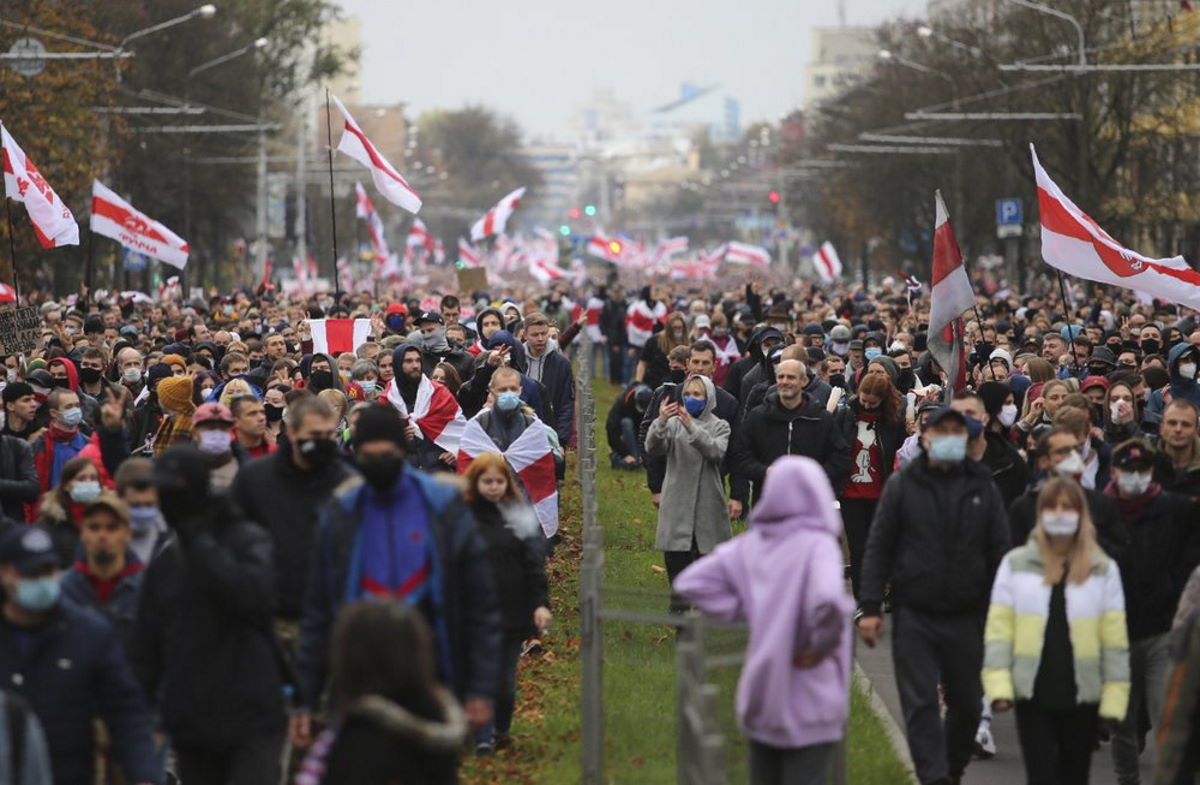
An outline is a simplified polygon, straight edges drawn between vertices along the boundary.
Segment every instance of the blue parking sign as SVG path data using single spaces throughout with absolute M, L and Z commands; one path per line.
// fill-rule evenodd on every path
M 1016 198 L 997 199 L 996 209 L 997 236 L 1001 238 L 1021 235 L 1023 226 L 1023 205 L 1021 199 Z

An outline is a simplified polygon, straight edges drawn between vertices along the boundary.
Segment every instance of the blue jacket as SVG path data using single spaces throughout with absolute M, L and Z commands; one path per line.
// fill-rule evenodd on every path
M 486 546 L 477 530 L 476 520 L 454 487 L 415 469 L 405 469 L 418 483 L 426 505 L 437 573 L 441 578 L 442 608 L 425 609 L 434 633 L 441 676 L 458 697 L 472 696 L 492 698 L 498 691 L 501 631 L 500 619 Z M 359 500 L 367 485 L 357 476 L 347 481 L 320 511 L 298 643 L 297 666 L 302 705 L 315 710 L 327 678 L 332 629 L 337 612 L 345 602 L 348 573 L 360 526 Z
M 63 599 L 43 625 L 26 631 L 0 620 L 0 682 L 27 699 L 41 722 L 51 756 L 55 785 L 90 785 L 93 781 L 93 716 L 100 715 L 112 736 L 112 748 L 132 783 L 161 782 L 152 738 L 150 714 L 113 627 L 97 612 Z M 23 634 L 29 637 L 23 645 L 19 640 Z
M 1166 405 L 1172 400 L 1185 399 L 1200 407 L 1200 386 L 1195 379 L 1185 379 L 1179 372 L 1178 367 L 1183 356 L 1194 348 L 1190 343 L 1185 342 L 1174 345 L 1168 353 L 1168 367 L 1170 382 L 1167 387 L 1153 392 L 1147 404 L 1143 417 L 1145 423 L 1156 425 L 1161 422 Z
M 120 577 L 107 603 L 102 606 L 94 587 L 78 564 L 64 573 L 62 580 L 62 595 L 81 606 L 93 609 L 103 614 L 114 627 L 124 647 L 128 651 L 134 632 L 138 609 L 138 604 L 145 575 L 143 566 L 130 550 L 126 557 L 130 569 L 129 573 Z

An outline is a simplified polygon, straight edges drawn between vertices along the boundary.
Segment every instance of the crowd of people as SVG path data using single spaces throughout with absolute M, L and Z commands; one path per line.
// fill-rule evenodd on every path
M 691 607 L 752 626 L 738 704 L 756 783 L 822 783 L 847 718 L 851 635 L 877 645 L 889 614 L 895 671 L 912 758 L 921 784 L 959 782 L 972 757 L 993 755 L 992 713 L 1014 709 L 1029 783 L 1085 783 L 1096 742 L 1107 739 L 1120 783 L 1139 783 L 1139 756 L 1151 727 L 1159 732 L 1158 782 L 1189 783 L 1195 760 L 1200 598 L 1200 530 L 1193 530 L 1200 490 L 1200 326 L 1180 309 L 1099 292 L 1084 305 L 1037 293 L 989 295 L 967 319 L 968 382 L 955 390 L 928 347 L 928 301 L 887 277 L 876 288 L 748 285 L 728 292 L 685 285 L 550 287 L 376 298 L 367 293 L 286 297 L 268 287 L 188 302 L 152 302 L 105 295 L 54 300 L 36 296 L 43 327 L 33 350 L 6 356 L 0 446 L 0 683 L 2 687 L 0 774 L 17 783 L 277 783 L 294 752 L 299 785 L 453 782 L 463 752 L 486 756 L 512 746 L 520 659 L 538 651 L 552 619 L 546 564 L 559 542 L 556 489 L 577 435 L 573 355 L 590 346 L 595 372 L 621 390 L 605 420 L 612 469 L 644 472 L 675 614 Z M 352 346 L 330 354 L 327 323 L 362 319 Z

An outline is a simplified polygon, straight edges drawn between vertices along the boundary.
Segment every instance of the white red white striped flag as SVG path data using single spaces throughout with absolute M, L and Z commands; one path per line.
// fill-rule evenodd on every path
M 477 268 L 483 266 L 480 254 L 469 242 L 462 238 L 458 239 L 458 249 L 459 261 L 467 268 Z
M 10 135 L 6 127 L 0 124 L 0 148 L 3 160 L 3 168 L 6 197 L 24 203 L 40 245 L 44 248 L 79 245 L 79 228 L 72 213 Z
M 567 278 L 567 272 L 560 267 L 556 261 L 552 261 L 540 256 L 530 258 L 529 263 L 528 270 L 531 275 L 544 286 L 552 281 Z
M 384 399 L 394 407 L 402 417 L 417 425 L 421 436 L 448 452 L 459 456 L 461 443 L 467 424 L 460 406 L 449 389 L 423 375 L 417 391 L 412 412 L 410 413 L 394 380 L 387 383 Z
M 371 319 L 307 319 L 311 332 L 314 353 L 338 355 L 344 352 L 354 352 L 371 338 Z
M 662 261 L 668 260 L 672 256 L 676 254 L 685 253 L 689 250 L 689 238 L 686 236 L 679 236 L 664 240 L 658 244 L 655 253 L 655 261 Z
M 473 460 L 485 452 L 501 453 L 520 481 L 534 509 L 543 532 L 548 539 L 558 531 L 558 493 L 553 454 L 545 426 L 536 418 L 503 453 L 487 434 L 479 420 L 482 413 L 468 422 L 460 444 L 456 469 L 459 474 L 465 473 Z
M 1200 309 L 1200 274 L 1189 266 L 1182 256 L 1158 259 L 1145 256 L 1122 246 L 1071 201 L 1045 172 L 1031 144 L 1031 151 L 1037 184 L 1041 229 L 1042 257 L 1048 264 L 1070 275 L 1101 283 L 1123 287 L 1148 296 Z
M 586 318 L 585 328 L 594 343 L 604 340 L 600 328 L 600 323 L 605 301 L 594 295 L 590 295 L 586 302 Z M 585 306 L 575 303 L 571 310 L 571 320 L 576 321 L 584 314 Z
M 386 238 L 382 219 L 365 189 L 361 183 L 356 183 L 356 216 L 365 221 L 370 235 L 377 265 L 383 265 L 391 254 Z
M 15 288 L 7 284 L 0 282 L 0 303 L 13 303 L 17 302 L 17 294 Z M 149 302 L 149 297 L 145 299 Z
M 639 348 L 643 347 L 652 334 L 656 323 L 663 322 L 666 317 L 666 305 L 661 301 L 657 301 L 652 309 L 644 300 L 639 299 L 632 304 L 627 311 L 626 320 L 627 339 L 630 345 Z
M 770 268 L 771 258 L 769 253 L 764 247 L 734 241 L 730 241 L 727 245 L 724 261 L 735 264 L 750 264 L 765 269 Z
M 183 270 L 189 262 L 189 244 L 162 224 L 137 210 L 98 180 L 93 180 L 90 231 L 117 241 L 126 248 L 156 259 Z
M 841 276 L 843 269 L 842 264 L 835 248 L 831 242 L 825 241 L 811 258 L 815 271 L 822 282 L 828 284 L 832 283 Z
M 413 222 L 406 240 L 406 247 L 413 248 L 419 247 L 427 250 L 432 250 L 433 246 L 433 238 L 426 226 L 419 218 L 414 218 Z
M 526 191 L 526 187 L 521 187 L 508 194 L 472 225 L 471 233 L 471 241 L 476 242 L 490 236 L 504 233 L 508 220 L 518 206 Z
M 963 263 L 963 259 L 941 194 L 938 190 L 935 195 L 935 209 L 936 219 L 934 235 L 928 347 L 934 358 L 945 372 L 948 386 L 956 391 L 965 386 L 967 375 L 965 331 L 961 315 L 975 306 L 975 297 Z
M 587 252 L 599 258 L 616 263 L 620 261 L 620 252 L 614 249 L 614 241 L 598 231 L 597 233 L 593 234 L 589 240 L 587 247 Z
M 375 186 L 388 201 L 415 214 L 421 209 L 422 201 L 417 193 L 388 161 L 382 155 L 357 124 L 340 100 L 335 96 L 330 96 L 344 118 L 344 131 L 336 148 L 369 169 Z

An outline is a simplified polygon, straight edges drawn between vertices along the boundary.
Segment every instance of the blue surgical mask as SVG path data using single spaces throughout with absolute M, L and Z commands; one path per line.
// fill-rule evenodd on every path
M 14 600 L 18 606 L 30 613 L 43 613 L 53 608 L 59 601 L 61 594 L 60 577 L 58 573 L 40 578 L 21 578 L 17 583 Z
M 102 491 L 100 483 L 94 480 L 84 481 L 77 480 L 72 485 L 70 492 L 70 496 L 73 501 L 80 504 L 87 504 L 93 501 L 100 495 Z
M 702 415 L 705 409 L 707 403 L 706 399 L 700 399 L 688 397 L 684 399 L 684 405 L 689 415 L 693 417 L 698 417 Z
M 496 409 L 507 412 L 516 410 L 520 404 L 520 395 L 514 392 L 503 392 L 496 396 Z
M 359 384 L 365 394 L 370 395 L 374 393 L 377 387 L 376 381 L 372 380 L 361 380 Z
M 942 435 L 930 437 L 929 441 L 928 454 L 931 459 L 943 463 L 955 463 L 963 461 L 966 457 L 967 435 Z
M 81 408 L 77 407 L 73 407 L 63 411 L 60 418 L 63 425 L 68 428 L 74 428 L 79 426 L 83 418 L 83 414 Z
M 161 513 L 156 506 L 148 505 L 130 506 L 130 519 L 132 532 L 136 535 L 141 535 L 153 530 L 158 524 L 161 518 Z
M 869 361 L 879 357 L 882 353 L 882 349 L 878 347 L 869 347 L 864 350 L 864 357 Z

